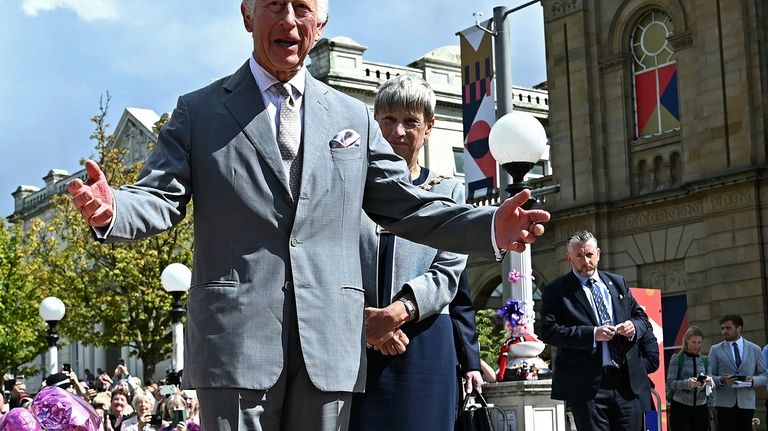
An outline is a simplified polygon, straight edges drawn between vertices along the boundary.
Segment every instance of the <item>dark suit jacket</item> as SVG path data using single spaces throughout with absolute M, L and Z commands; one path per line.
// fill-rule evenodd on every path
M 578 279 L 573 273 L 569 272 L 546 286 L 542 293 L 542 341 L 558 348 L 555 359 L 552 392 L 552 399 L 580 402 L 593 399 L 597 392 L 602 378 L 602 342 L 594 343 L 594 328 L 598 326 L 593 309 Z M 647 373 L 637 345 L 637 340 L 650 330 L 650 325 L 644 312 L 634 299 L 624 278 L 619 275 L 598 271 L 600 278 L 609 289 L 612 300 L 614 318 L 617 323 L 630 320 L 634 323 L 636 334 L 632 340 L 620 336 L 621 348 L 629 375 L 629 386 L 636 395 L 640 395 L 647 384 Z
M 449 311 L 454 331 L 454 339 L 456 348 L 458 363 L 463 374 L 469 371 L 480 371 L 480 362 L 478 336 L 476 330 L 476 324 L 475 311 L 472 303 L 470 286 L 465 271 L 460 276 L 457 292 L 449 307 Z
M 648 375 L 658 370 L 660 363 L 660 354 L 658 345 L 658 341 L 655 337 L 652 330 L 648 330 L 642 337 L 638 338 L 638 347 L 640 351 L 641 361 L 643 367 Z M 649 377 L 643 388 L 643 393 L 640 397 L 643 407 L 643 411 L 648 411 L 653 409 L 653 399 L 651 395 L 652 383 Z

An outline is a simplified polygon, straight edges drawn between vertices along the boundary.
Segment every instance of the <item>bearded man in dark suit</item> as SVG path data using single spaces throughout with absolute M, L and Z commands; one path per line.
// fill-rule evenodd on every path
M 573 234 L 568 241 L 566 258 L 573 270 L 544 287 L 542 294 L 542 341 L 557 347 L 552 390 L 552 398 L 566 401 L 571 408 L 578 431 L 640 431 L 643 425 L 641 396 L 647 384 L 647 373 L 640 354 L 637 341 L 651 329 L 647 316 L 634 299 L 623 276 L 597 270 L 600 254 L 595 236 L 587 231 L 580 231 Z

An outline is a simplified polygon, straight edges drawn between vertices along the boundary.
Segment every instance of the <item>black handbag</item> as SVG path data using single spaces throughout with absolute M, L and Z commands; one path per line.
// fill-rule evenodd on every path
M 465 396 L 460 413 L 460 423 L 463 431 L 506 431 L 506 416 L 501 408 L 494 406 L 489 406 L 487 402 L 480 392 L 475 389 Z M 501 418 L 502 428 L 497 430 L 497 426 L 499 423 L 499 418 Z M 476 403 L 470 403 L 473 397 Z

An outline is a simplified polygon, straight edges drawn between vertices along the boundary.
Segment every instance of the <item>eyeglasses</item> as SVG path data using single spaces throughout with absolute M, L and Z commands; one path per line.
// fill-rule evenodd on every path
M 386 116 L 379 121 L 380 127 L 387 130 L 397 127 L 398 124 L 402 124 L 404 130 L 407 132 L 419 129 L 425 124 L 417 120 L 413 119 L 408 119 L 401 121 L 393 117 Z

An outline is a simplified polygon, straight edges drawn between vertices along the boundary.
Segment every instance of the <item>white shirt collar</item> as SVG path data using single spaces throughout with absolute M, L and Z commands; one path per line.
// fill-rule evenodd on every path
M 271 75 L 260 65 L 257 62 L 252 55 L 249 59 L 250 68 L 259 88 L 262 93 L 267 92 L 275 84 L 281 82 Z M 299 94 L 303 97 L 306 81 L 306 69 L 303 65 L 298 71 L 295 76 L 288 81 Z

